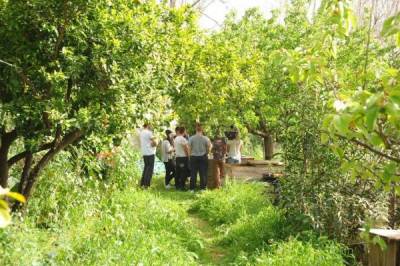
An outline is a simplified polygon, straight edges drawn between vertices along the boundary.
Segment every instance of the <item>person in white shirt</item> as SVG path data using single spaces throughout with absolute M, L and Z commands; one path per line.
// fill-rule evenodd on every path
M 154 169 L 155 156 L 157 143 L 154 136 L 149 124 L 145 123 L 142 130 L 139 135 L 140 141 L 140 145 L 142 154 L 144 161 L 144 166 L 141 180 L 140 185 L 145 188 L 149 187 L 150 185 Z
M 243 143 L 244 142 L 240 139 L 239 134 L 237 131 L 236 137 L 227 141 L 227 148 L 228 156 L 227 163 L 232 164 L 240 164 L 241 162 L 241 152 Z
M 185 188 L 185 182 L 189 172 L 189 156 L 190 152 L 188 142 L 188 140 L 184 137 L 185 129 L 184 127 L 178 127 L 176 131 L 177 135 L 174 141 L 175 153 L 176 159 L 175 184 L 177 189 L 180 190 L 184 190 Z
M 167 189 L 169 189 L 171 180 L 175 177 L 175 166 L 173 158 L 174 149 L 172 141 L 172 131 L 168 130 L 165 131 L 167 137 L 163 140 L 161 148 L 161 154 L 162 160 L 165 166 L 165 173 L 166 171 L 165 180 L 165 185 Z

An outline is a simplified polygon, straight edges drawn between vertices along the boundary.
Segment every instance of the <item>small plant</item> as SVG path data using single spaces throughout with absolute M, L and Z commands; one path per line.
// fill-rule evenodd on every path
M 203 218 L 216 225 L 227 224 L 233 223 L 241 217 L 247 214 L 255 214 L 265 207 L 269 202 L 264 192 L 263 186 L 259 184 L 244 184 L 230 183 L 220 190 L 212 191 L 208 191 L 200 195 L 192 206 L 192 210 L 198 213 Z
M 24 196 L 18 193 L 14 192 L 10 192 L 9 189 L 6 189 L 0 186 L 0 228 L 4 228 L 8 226 L 11 222 L 10 208 L 9 207 L 8 203 L 5 199 L 5 197 L 13 198 L 14 199 L 20 202 L 25 203 L 25 199 Z

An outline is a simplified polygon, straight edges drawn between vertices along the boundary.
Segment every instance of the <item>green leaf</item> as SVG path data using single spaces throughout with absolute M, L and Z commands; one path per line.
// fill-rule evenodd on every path
M 26 201 L 25 197 L 22 194 L 14 192 L 9 192 L 6 194 L 9 198 L 10 197 L 20 202 L 25 203 Z
M 330 138 L 330 136 L 328 134 L 324 133 L 322 133 L 321 136 L 321 143 L 324 144 L 328 143 L 328 142 Z
M 378 134 L 374 133 L 370 135 L 370 142 L 375 146 L 380 146 L 384 144 L 383 140 L 381 138 Z
M 340 133 L 343 134 L 345 134 L 349 132 L 349 125 L 352 120 L 352 116 L 351 116 L 347 114 L 342 114 L 344 115 L 336 116 L 333 121 L 335 129 Z
M 373 130 L 375 123 L 379 114 L 379 107 L 375 106 L 371 106 L 373 107 L 368 108 L 366 112 L 366 126 L 369 131 Z

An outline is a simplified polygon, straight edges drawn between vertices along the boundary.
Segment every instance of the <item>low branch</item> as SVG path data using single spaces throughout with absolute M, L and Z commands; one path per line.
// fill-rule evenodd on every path
M 66 148 L 66 147 L 74 142 L 78 139 L 83 135 L 83 131 L 77 129 L 65 135 L 61 141 L 54 147 L 49 150 L 38 162 L 33 168 L 29 175 L 29 177 L 27 181 L 27 183 L 23 191 L 23 195 L 28 199 L 30 196 L 32 189 L 33 186 L 40 172 L 54 157 L 56 155 L 62 150 Z
M 376 154 L 390 160 L 395 162 L 400 163 L 400 158 L 394 157 L 385 153 L 382 152 L 374 148 L 369 145 L 358 140 L 354 138 L 349 139 L 349 138 L 346 137 L 339 134 L 336 134 L 334 135 L 345 140 L 347 140 L 357 144 L 358 145 Z
M 31 151 L 25 151 L 18 154 L 12 157 L 8 160 L 8 166 L 10 167 L 19 161 L 25 158 L 27 154 L 32 153 L 32 154 L 37 153 L 41 151 L 47 150 L 52 148 L 53 146 L 53 142 L 49 143 L 47 143 L 39 147 L 39 149 L 33 152 Z

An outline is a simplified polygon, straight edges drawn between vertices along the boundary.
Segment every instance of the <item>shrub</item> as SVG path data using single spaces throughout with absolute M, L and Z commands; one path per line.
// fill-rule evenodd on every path
M 308 266 L 318 265 L 319 266 L 335 266 L 344 265 L 342 254 L 343 250 L 339 244 L 332 242 L 327 242 L 317 247 L 314 246 L 310 243 L 306 242 L 302 242 L 293 239 L 287 242 L 280 242 L 274 245 L 270 251 L 263 252 L 260 256 L 255 259 L 255 265 L 259 265 L 280 266 L 285 265 Z
M 264 248 L 277 240 L 286 238 L 285 229 L 285 221 L 283 216 L 280 211 L 272 206 L 268 206 L 263 208 L 257 215 L 246 215 L 237 220 L 234 224 L 229 227 L 221 240 L 221 243 L 227 246 L 233 247 L 237 251 L 253 252 L 264 249 Z
M 196 200 L 192 206 L 192 210 L 198 213 L 203 218 L 216 225 L 227 224 L 233 223 L 242 216 L 249 214 L 256 214 L 269 203 L 267 197 L 263 191 L 264 189 L 262 185 L 258 184 L 239 184 L 231 183 L 219 190 L 207 191 L 201 194 Z

